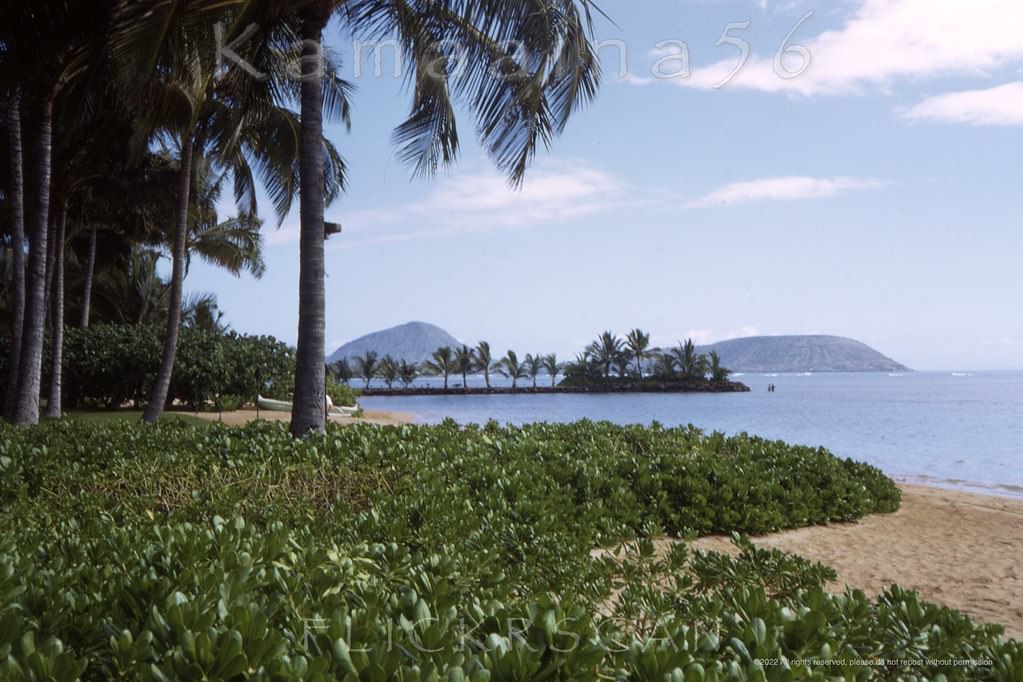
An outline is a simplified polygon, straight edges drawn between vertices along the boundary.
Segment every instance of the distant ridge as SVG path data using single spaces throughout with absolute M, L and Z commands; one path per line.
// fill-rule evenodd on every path
M 327 362 L 331 363 L 345 357 L 351 359 L 363 355 L 368 351 L 375 351 L 381 358 L 389 354 L 397 360 L 404 360 L 418 363 L 428 359 L 437 348 L 444 346 L 456 347 L 461 345 L 452 335 L 437 326 L 422 322 L 413 321 L 405 324 L 365 335 L 339 347 L 327 358 Z
M 713 350 L 719 354 L 722 364 L 734 372 L 758 373 L 765 372 L 840 372 L 908 371 L 907 367 L 861 342 L 849 338 L 825 335 L 790 335 L 786 336 L 760 336 L 732 339 L 700 347 L 698 352 L 707 353 Z

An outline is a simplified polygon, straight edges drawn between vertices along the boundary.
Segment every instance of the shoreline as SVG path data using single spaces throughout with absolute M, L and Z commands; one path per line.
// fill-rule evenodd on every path
M 883 588 L 895 582 L 904 588 L 917 590 L 923 599 L 956 608 L 978 621 L 1003 625 L 1007 637 L 1023 641 L 1023 500 L 999 496 L 899 483 L 903 496 L 901 509 L 891 514 L 873 514 L 855 522 L 806 527 L 752 538 L 758 546 L 781 549 L 835 568 L 839 579 L 826 587 L 833 593 L 842 593 L 846 586 L 863 590 L 868 596 L 876 597 Z M 728 537 L 711 536 L 696 540 L 695 547 L 735 553 Z

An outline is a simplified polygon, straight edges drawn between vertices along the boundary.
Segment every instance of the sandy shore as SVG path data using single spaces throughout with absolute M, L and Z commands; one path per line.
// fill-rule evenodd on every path
M 812 527 L 777 533 L 754 539 L 757 545 L 779 548 L 834 567 L 839 580 L 829 587 L 839 593 L 848 585 L 876 596 L 883 587 L 893 583 L 918 590 L 925 599 L 959 609 L 978 620 L 1004 625 L 1007 635 L 1023 641 L 1023 500 L 904 485 L 902 507 L 897 513 L 872 515 L 856 523 Z M 696 545 L 706 549 L 728 550 L 733 547 L 726 537 L 701 538 Z
M 413 422 L 413 415 L 408 413 L 389 411 L 374 411 L 366 410 L 363 417 L 357 418 L 331 416 L 330 421 L 334 423 L 343 424 L 366 423 L 382 425 L 396 425 L 409 423 Z M 255 410 L 246 409 L 223 413 L 222 421 L 229 425 L 236 426 L 245 424 L 257 418 Z M 260 409 L 258 419 L 278 421 L 290 421 L 290 412 L 274 412 Z M 221 421 L 221 415 L 217 413 L 200 412 L 194 416 L 213 421 Z

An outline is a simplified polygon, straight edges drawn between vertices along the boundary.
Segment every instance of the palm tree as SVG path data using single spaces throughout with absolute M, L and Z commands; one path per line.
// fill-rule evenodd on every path
M 475 366 L 478 371 L 482 371 L 484 375 L 485 383 L 487 390 L 491 389 L 490 375 L 493 363 L 490 344 L 485 341 L 480 341 L 475 348 Z
M 551 386 L 554 387 L 559 373 L 563 369 L 562 365 L 558 363 L 557 355 L 555 353 L 551 353 L 542 357 L 542 359 L 544 368 L 551 380 Z
M 25 260 L 24 255 L 25 239 L 24 191 L 21 113 L 21 96 L 14 90 L 5 102 L 6 127 L 8 135 L 8 147 L 10 158 L 10 180 L 8 194 L 8 202 L 11 208 L 12 256 L 12 338 L 6 390 L 4 398 L 4 416 L 12 420 L 17 392 L 18 373 L 25 305 Z
M 350 362 L 346 356 L 328 365 L 327 370 L 336 380 L 345 384 L 349 384 L 351 380 L 355 375 Z
M 462 375 L 463 383 L 463 388 L 467 388 L 467 375 L 472 372 L 476 364 L 475 359 L 475 349 L 471 349 L 466 345 L 464 345 L 456 351 L 455 364 L 459 373 Z
M 517 380 L 527 376 L 526 366 L 518 360 L 516 353 L 512 350 L 509 350 L 504 358 L 499 361 L 499 366 L 498 371 L 504 376 L 512 379 L 512 388 L 514 391 L 517 387 Z
M 243 0 L 222 3 L 180 2 L 167 3 L 119 3 L 110 49 L 122 65 L 124 89 L 136 98 L 146 97 L 155 115 L 150 123 L 154 131 L 162 131 L 180 153 L 181 185 L 174 238 L 170 317 L 175 318 L 181 278 L 184 274 L 186 194 L 193 160 L 209 154 L 219 167 L 230 169 L 242 213 L 255 216 L 255 186 L 249 162 L 251 157 L 281 219 L 287 214 L 298 184 L 303 184 L 303 194 L 316 193 L 321 199 L 339 194 L 344 178 L 340 157 L 329 143 L 324 142 L 320 126 L 317 135 L 310 137 L 311 128 L 281 106 L 294 90 L 280 79 L 240 79 L 223 67 L 220 29 L 236 20 L 254 4 Z M 325 389 L 322 336 L 323 314 L 322 302 L 323 270 L 300 275 L 300 290 L 315 289 L 317 278 L 320 290 L 319 307 L 306 296 L 301 303 L 296 378 L 301 378 L 301 390 L 295 391 L 292 429 L 297 433 L 323 429 Z M 174 319 L 169 319 L 160 370 L 145 417 L 151 421 L 159 416 L 173 364 L 175 340 Z M 303 80 L 302 88 L 315 87 L 322 95 L 318 61 L 301 64 L 313 84 Z M 321 334 L 319 348 L 311 348 L 302 328 L 319 323 Z M 265 51 L 276 59 L 282 55 L 272 47 Z M 303 165 L 319 169 L 313 174 L 301 171 Z M 320 251 L 324 233 L 320 209 Z M 303 222 L 314 220 L 303 207 Z M 316 112 L 323 110 L 321 97 Z
M 589 381 L 599 380 L 605 378 L 601 364 L 593 355 L 589 348 L 583 352 L 577 354 L 575 360 L 564 365 L 562 369 L 566 377 L 578 377 L 583 378 Z
M 369 350 L 361 356 L 356 357 L 355 362 L 357 370 L 365 382 L 365 388 L 368 389 L 370 382 L 376 375 L 379 367 L 378 354 L 374 351 Z
M 696 353 L 694 344 L 691 338 L 687 338 L 684 344 L 680 342 L 678 346 L 671 351 L 680 372 L 684 378 L 691 379 L 702 378 L 705 372 L 705 368 L 706 358 Z
M 301 187 L 299 353 L 292 431 L 297 437 L 323 426 L 316 394 L 322 384 L 303 359 L 310 356 L 321 367 L 324 353 L 324 174 L 322 148 L 322 117 L 324 105 L 322 32 L 332 16 L 337 16 L 348 33 L 377 39 L 395 36 L 408 57 L 408 82 L 414 84 L 411 114 L 394 132 L 400 159 L 414 167 L 414 175 L 428 175 L 457 158 L 458 139 L 452 93 L 462 95 L 477 115 L 477 131 L 492 159 L 517 183 L 521 181 L 538 144 L 546 144 L 564 128 L 571 114 L 595 94 L 600 66 L 590 41 L 592 26 L 590 0 L 562 0 L 548 22 L 536 19 L 548 10 L 512 0 L 457 0 L 420 6 L 376 0 L 247 0 L 229 37 L 238 37 L 252 25 L 267 27 L 257 44 L 275 43 L 297 34 L 302 39 L 300 100 L 301 106 Z M 258 59 L 271 52 L 254 47 L 243 54 L 255 68 L 273 73 L 273 58 Z M 529 45 L 527 61 L 521 60 L 507 45 Z M 436 65 L 457 63 L 459 68 L 437 74 Z M 337 112 L 336 101 L 327 100 L 327 113 Z
M 629 372 L 629 368 L 632 358 L 632 353 L 626 348 L 622 348 L 614 357 L 613 363 L 616 372 L 619 377 L 624 378 L 628 376 Z
M 62 416 L 62 377 L 64 330 L 64 260 L 68 205 L 66 197 L 59 205 L 55 219 L 55 231 L 53 242 L 54 263 L 53 268 L 54 281 L 52 287 L 52 355 L 46 416 L 50 418 L 58 418 Z
M 538 354 L 538 355 L 527 354 L 523 364 L 527 375 L 532 381 L 533 388 L 536 388 L 537 384 L 537 377 L 544 367 L 544 356 Z
M 712 350 L 709 354 L 709 370 L 711 374 L 711 381 L 716 382 L 723 382 L 727 380 L 732 371 L 722 366 L 719 355 L 716 351 Z
M 457 370 L 454 351 L 449 346 L 444 346 L 439 348 L 433 352 L 431 361 L 424 363 L 425 368 L 431 373 L 435 375 L 443 375 L 444 379 L 443 390 L 448 391 L 448 383 L 450 374 Z
M 227 239 L 233 239 L 234 252 L 258 229 L 250 157 L 257 157 L 267 185 L 275 188 L 283 182 L 281 178 L 291 176 L 294 159 L 287 157 L 287 148 L 260 145 L 261 129 L 268 125 L 287 125 L 287 114 L 277 111 L 273 112 L 274 120 L 267 118 L 267 110 L 239 105 L 219 90 L 215 49 L 210 35 L 177 27 L 180 34 L 160 61 L 159 72 L 168 75 L 151 79 L 150 94 L 157 103 L 156 116 L 151 124 L 155 132 L 172 141 L 178 151 L 179 170 L 176 211 L 171 252 L 172 267 L 168 316 L 160 367 L 143 417 L 146 422 L 156 421 L 162 413 L 173 371 L 180 318 L 183 283 L 186 272 L 189 240 L 189 223 L 196 219 L 192 212 L 196 206 L 209 228 L 198 230 L 196 237 L 205 240 L 213 253 Z M 193 183 L 211 172 L 214 163 L 233 172 L 236 200 L 243 209 L 243 218 L 219 227 L 202 208 L 209 198 L 200 192 L 192 202 Z M 318 409 L 324 404 L 325 377 L 319 376 Z M 248 260 L 255 275 L 261 274 L 261 261 Z M 322 354 L 316 365 L 321 375 L 323 371 Z M 219 194 L 218 180 L 210 190 Z M 258 250 L 258 238 L 248 246 Z M 178 104 L 182 101 L 188 104 L 183 110 Z
M 403 359 L 400 362 L 398 369 L 399 378 L 405 389 L 408 389 L 417 377 L 419 372 L 418 365 L 415 363 L 410 363 Z
M 636 361 L 637 376 L 641 379 L 643 378 L 643 361 L 649 357 L 648 351 L 650 342 L 650 335 L 637 328 L 635 328 L 628 333 L 626 337 L 626 344 L 632 356 Z
M 611 374 L 611 368 L 622 351 L 623 345 L 622 340 L 609 331 L 604 331 L 587 349 L 587 354 L 591 356 L 602 368 L 604 378 L 609 378 Z
M 656 355 L 654 367 L 654 375 L 663 380 L 670 380 L 675 377 L 676 371 L 676 364 L 675 359 L 672 353 L 660 353 Z
M 392 389 L 394 382 L 398 380 L 399 376 L 399 366 L 397 361 L 390 355 L 386 355 L 380 362 L 377 370 L 377 374 L 385 383 L 388 389 Z
M 31 197 L 34 203 L 29 213 L 34 219 L 25 229 L 29 258 L 25 268 L 24 304 L 18 355 L 12 359 L 17 366 L 17 378 L 10 418 L 17 425 L 38 423 L 44 332 L 46 312 L 47 254 L 50 249 L 49 232 L 53 218 L 50 212 L 54 130 L 60 131 L 77 113 L 72 105 L 87 78 L 101 71 L 105 62 L 105 26 L 113 4 L 112 0 L 98 0 L 94 3 L 77 3 L 58 0 L 40 0 L 30 3 L 6 3 L 0 30 L 0 96 L 9 103 L 7 117 L 19 106 L 29 113 L 28 122 L 35 126 L 34 148 L 31 153 L 32 171 L 27 177 L 15 172 L 25 183 L 14 191 L 20 194 L 16 201 Z M 10 136 L 23 133 L 20 108 L 11 129 Z M 15 146 L 21 150 L 20 139 Z
M 227 334 L 229 327 L 223 320 L 225 314 L 219 308 L 215 294 L 207 292 L 195 293 L 184 299 L 182 313 L 182 326 L 187 328 L 200 329 L 219 335 Z

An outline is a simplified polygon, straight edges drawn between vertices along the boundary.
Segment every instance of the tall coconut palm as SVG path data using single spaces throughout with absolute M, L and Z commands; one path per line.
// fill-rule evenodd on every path
M 35 424 L 39 418 L 39 402 L 46 309 L 47 255 L 49 249 L 50 207 L 55 122 L 66 124 L 68 111 L 59 119 L 57 105 L 74 96 L 87 74 L 96 73 L 104 62 L 105 30 L 114 0 L 98 0 L 94 3 L 77 3 L 58 0 L 39 0 L 31 3 L 5 3 L 0 30 L 0 91 L 6 99 L 13 95 L 21 98 L 25 119 L 34 131 L 31 173 L 25 176 L 25 196 L 33 198 L 31 226 L 26 226 L 28 257 L 25 272 L 25 297 L 19 354 L 13 359 L 17 366 L 17 384 L 11 416 L 13 423 L 21 425 Z
M 611 369 L 617 359 L 621 353 L 623 348 L 623 341 L 610 331 L 605 331 L 587 348 L 587 352 L 601 367 L 604 378 L 609 378 L 611 374 Z
M 551 387 L 556 386 L 557 381 L 557 377 L 563 368 L 563 365 L 559 364 L 557 356 L 554 352 L 553 353 L 543 356 L 543 366 L 551 381 Z
M 678 347 L 672 350 L 672 354 L 683 378 L 690 379 L 702 378 L 706 370 L 706 357 L 696 354 L 695 345 L 691 338 L 687 338 L 684 343 L 679 343 Z
M 374 39 L 396 38 L 404 53 L 408 81 L 413 87 L 411 114 L 394 132 L 400 159 L 413 167 L 415 175 L 428 175 L 456 159 L 459 142 L 452 94 L 461 96 L 476 114 L 478 136 L 496 164 L 518 184 L 539 144 L 546 145 L 563 130 L 571 114 L 595 94 L 600 67 L 591 43 L 591 4 L 589 0 L 556 0 L 552 4 L 509 0 L 459 0 L 421 5 L 399 0 L 247 0 L 231 36 L 242 37 L 251 25 L 267 27 L 245 56 L 254 68 L 273 73 L 272 51 L 258 49 L 258 44 L 285 40 L 297 35 L 302 41 L 300 92 L 302 132 L 300 262 L 298 367 L 291 431 L 298 436 L 324 428 L 316 397 L 323 380 L 311 368 L 321 371 L 324 351 L 324 212 L 325 202 L 321 146 L 324 103 L 322 33 L 331 17 L 337 17 L 348 32 Z M 522 57 L 508 45 L 526 45 Z
M 55 219 L 54 249 L 54 271 L 52 311 L 52 351 L 49 386 L 46 416 L 50 418 L 58 418 L 62 416 L 62 376 L 64 333 L 64 261 L 68 203 L 66 199 L 59 206 Z
M 467 375 L 472 372 L 476 365 L 475 358 L 475 349 L 471 349 L 466 345 L 464 345 L 456 351 L 455 364 L 459 373 L 462 375 L 463 383 L 463 388 L 467 388 Z
M 489 392 L 491 387 L 490 376 L 493 365 L 493 361 L 490 344 L 486 341 L 480 341 L 475 348 L 475 356 L 476 370 L 483 372 L 486 387 Z
M 7 381 L 7 390 L 4 397 L 4 415 L 12 420 L 17 391 L 18 372 L 25 304 L 25 238 L 24 191 L 21 113 L 21 99 L 16 90 L 9 94 L 4 106 L 5 124 L 8 136 L 8 149 L 10 157 L 10 176 L 8 199 L 11 208 L 12 256 L 12 339 Z
M 380 362 L 377 371 L 377 376 L 384 381 L 388 389 L 392 389 L 394 382 L 399 379 L 399 363 L 390 355 L 386 355 Z
M 540 355 L 527 354 L 523 363 L 526 374 L 532 381 L 533 388 L 536 388 L 537 384 L 537 377 L 544 367 L 544 356 Z
M 405 389 L 408 389 L 418 376 L 419 370 L 417 363 L 414 362 L 410 363 L 403 359 L 399 362 L 398 370 L 399 378 Z
M 246 89 L 226 76 L 221 59 L 222 36 L 217 30 L 234 19 L 243 2 L 206 3 L 195 0 L 176 0 L 165 2 L 120 3 L 113 31 L 112 50 L 122 65 L 126 92 L 149 99 L 151 116 L 146 123 L 178 152 L 179 182 L 173 236 L 170 304 L 161 363 L 143 419 L 154 422 L 162 411 L 173 370 L 187 247 L 187 225 L 192 172 L 207 161 L 232 174 L 236 199 L 243 214 L 256 215 L 253 163 L 274 203 L 280 219 L 287 213 L 296 188 L 295 178 L 301 146 L 294 141 L 298 140 L 299 119 L 274 103 L 276 93 L 269 85 Z M 301 337 L 299 367 L 317 379 L 314 389 L 296 397 L 304 412 L 314 410 L 322 426 L 325 383 L 323 353 L 314 359 L 301 352 Z M 339 156 L 320 137 L 318 141 L 319 167 L 337 167 Z M 322 171 L 320 193 L 333 193 L 343 174 L 333 174 L 330 181 Z M 143 87 L 131 87 L 137 79 Z
M 449 375 L 457 370 L 454 351 L 449 346 L 444 346 L 439 348 L 433 352 L 431 360 L 424 363 L 424 367 L 431 373 L 435 375 L 443 375 L 444 379 L 443 389 L 448 390 Z
M 350 362 L 347 357 L 344 357 L 328 365 L 327 370 L 337 381 L 348 385 L 355 374 Z
M 721 360 L 717 351 L 712 350 L 709 354 L 709 359 L 708 368 L 711 375 L 711 380 L 715 382 L 723 382 L 727 380 L 732 371 L 721 365 Z
M 649 356 L 650 335 L 637 328 L 636 327 L 628 333 L 626 337 L 626 345 L 632 356 L 636 361 L 637 376 L 642 380 L 643 374 L 643 363 Z
M 361 356 L 356 357 L 355 362 L 356 368 L 365 383 L 365 388 L 369 388 L 370 381 L 375 377 L 379 368 L 378 355 L 375 351 L 367 351 Z
M 527 369 L 524 363 L 520 362 L 516 354 L 513 350 L 509 350 L 505 356 L 499 362 L 499 366 L 498 371 L 504 376 L 512 379 L 512 388 L 514 391 L 517 387 L 517 380 L 522 379 L 527 377 Z
M 654 375 L 663 380 L 670 380 L 676 377 L 676 362 L 672 353 L 662 353 L 656 354 L 654 366 Z

